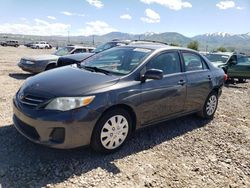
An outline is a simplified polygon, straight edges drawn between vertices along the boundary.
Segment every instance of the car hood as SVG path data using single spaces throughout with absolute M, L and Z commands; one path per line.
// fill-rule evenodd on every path
M 78 62 L 82 61 L 91 56 L 95 54 L 93 53 L 79 53 L 79 54 L 65 55 L 67 56 L 60 57 L 60 59 L 64 59 L 78 61 Z
M 22 87 L 21 90 L 25 93 L 32 93 L 38 95 L 47 94 L 52 97 L 75 96 L 81 96 L 93 91 L 99 89 L 111 86 L 115 84 L 119 80 L 119 76 L 107 75 L 100 73 L 92 72 L 72 66 L 63 67 L 55 69 L 45 72 L 39 74 L 28 79 Z
M 59 57 L 55 55 L 49 55 L 51 54 L 47 55 L 42 55 L 27 57 L 26 57 L 21 58 L 27 60 L 32 61 L 51 61 L 55 60 L 56 61 Z

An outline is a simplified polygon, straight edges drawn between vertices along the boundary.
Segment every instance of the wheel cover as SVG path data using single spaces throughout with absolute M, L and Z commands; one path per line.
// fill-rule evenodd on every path
M 109 119 L 106 122 L 103 127 L 101 131 L 100 137 L 102 145 L 107 149 L 114 149 L 120 146 L 125 140 L 128 134 L 129 130 L 129 125 L 127 120 L 124 116 L 120 115 L 117 115 L 113 116 Z
M 217 97 L 215 95 L 211 95 L 208 101 L 207 102 L 206 109 L 207 115 L 211 116 L 215 111 L 217 106 Z

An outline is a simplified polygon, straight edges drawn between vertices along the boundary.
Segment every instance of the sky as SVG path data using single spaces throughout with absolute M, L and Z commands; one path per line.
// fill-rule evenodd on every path
M 0 0 L 1 7 L 0 16 L 0 33 L 28 34 L 35 35 L 82 35 L 86 36 L 91 35 L 101 35 L 115 31 L 134 34 L 140 34 L 150 32 L 158 33 L 169 32 L 178 32 L 186 36 L 190 37 L 201 34 L 219 32 L 226 32 L 234 34 L 242 34 L 250 32 L 250 0 Z

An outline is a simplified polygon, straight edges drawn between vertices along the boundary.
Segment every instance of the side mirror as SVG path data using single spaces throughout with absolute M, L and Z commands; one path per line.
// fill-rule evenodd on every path
M 232 63 L 230 64 L 236 65 L 238 63 L 236 62 L 238 61 L 234 60 L 230 62 Z
M 163 77 L 163 71 L 158 69 L 149 69 L 151 70 L 147 70 L 145 74 L 144 74 L 142 78 L 143 78 L 143 81 L 148 80 L 146 79 L 161 80 Z
M 235 60 L 233 60 L 229 63 L 235 65 L 237 64 L 237 61 Z

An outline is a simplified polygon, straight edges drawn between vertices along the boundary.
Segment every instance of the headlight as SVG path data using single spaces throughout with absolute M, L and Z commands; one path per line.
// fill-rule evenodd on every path
M 30 61 L 25 61 L 25 63 L 31 65 L 36 64 L 34 62 Z
M 66 111 L 78 108 L 89 105 L 93 100 L 96 97 L 94 96 L 90 96 L 86 97 L 62 97 L 53 99 L 45 108 L 45 109 L 54 110 Z

